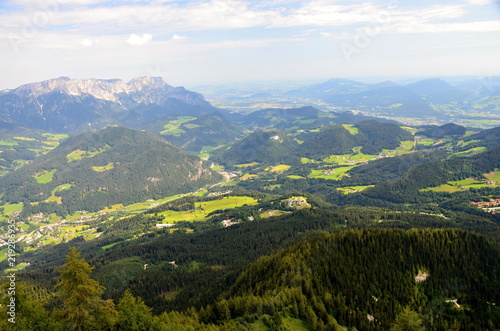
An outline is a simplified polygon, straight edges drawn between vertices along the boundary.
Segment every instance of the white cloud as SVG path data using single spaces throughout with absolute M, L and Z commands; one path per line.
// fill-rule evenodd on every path
M 65 34 L 70 25 L 72 31 L 87 35 L 100 34 L 105 30 L 110 34 L 124 34 L 147 29 L 157 35 L 182 31 L 221 30 L 228 29 L 258 27 L 278 28 L 287 27 L 354 27 L 364 24 L 380 23 L 423 24 L 460 18 L 467 14 L 467 5 L 437 5 L 426 8 L 414 9 L 397 8 L 374 2 L 370 2 L 342 5 L 330 0 L 317 0 L 302 2 L 298 8 L 267 8 L 242 0 L 207 0 L 188 2 L 167 2 L 153 0 L 146 6 L 137 4 L 135 0 L 130 0 L 121 5 L 111 6 L 75 7 L 62 5 L 60 9 L 47 13 L 48 21 L 40 26 L 33 24 L 35 28 L 43 30 L 50 26 L 52 32 L 60 27 Z M 31 12 L 13 12 L 0 15 L 0 26 L 21 30 L 39 17 Z M 143 44 L 151 40 L 131 37 L 129 43 Z M 472 4 L 484 4 L 491 0 L 465 0 Z M 89 4 L 98 0 L 77 0 L 77 3 Z M 35 0 L 15 0 L 24 3 Z M 67 2 L 68 0 L 49 0 Z
M 187 36 L 182 35 L 174 34 L 171 39 L 174 40 L 182 40 L 187 39 Z
M 475 22 L 453 23 L 427 24 L 421 24 L 417 23 L 411 24 L 404 24 L 406 25 L 398 24 L 389 26 L 384 30 L 388 33 L 439 33 L 462 32 L 493 32 L 500 31 L 500 21 L 486 21 L 482 22 Z
M 80 43 L 82 46 L 89 47 L 93 45 L 93 41 L 87 38 L 86 38 L 82 40 L 81 41 Z
M 486 5 L 493 2 L 493 0 L 467 0 L 467 3 L 473 5 Z
M 127 40 L 127 43 L 133 46 L 138 46 L 143 45 L 149 43 L 152 39 L 152 35 L 148 34 L 144 34 L 141 36 L 140 36 L 136 34 L 131 34 Z

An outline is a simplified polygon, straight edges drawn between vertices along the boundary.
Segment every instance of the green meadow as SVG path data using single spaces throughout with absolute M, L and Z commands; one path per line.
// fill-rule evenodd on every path
M 157 214 L 164 217 L 164 223 L 175 223 L 181 221 L 198 221 L 205 220 L 208 214 L 212 213 L 213 211 L 230 209 L 240 207 L 246 204 L 251 205 L 257 204 L 257 200 L 251 197 L 245 196 L 228 196 L 230 197 L 225 197 L 215 200 L 195 203 L 195 208 L 187 211 L 178 211 L 168 210 Z
M 45 184 L 51 182 L 56 171 L 55 169 L 53 170 L 47 170 L 40 172 L 36 173 L 31 177 L 34 177 L 37 181 L 37 182 L 41 184 Z
M 494 181 L 494 182 L 496 185 L 500 185 L 500 169 L 495 169 L 495 171 L 489 173 L 484 175 L 487 179 Z
M 333 169 L 323 170 L 312 170 L 308 177 L 311 178 L 319 178 L 335 180 L 340 180 L 343 176 L 348 176 L 347 172 L 356 166 L 346 166 L 348 167 L 331 168 Z
M 190 116 L 178 116 L 176 120 L 173 120 L 164 125 L 164 129 L 159 133 L 162 135 L 168 135 L 179 136 L 183 133 L 185 133 L 185 130 L 181 129 L 180 126 L 185 123 L 195 119 L 197 118 Z M 192 124 L 191 126 L 184 126 L 187 128 L 194 128 Z
M 97 172 L 103 172 L 109 170 L 114 169 L 114 163 L 110 162 L 112 163 L 109 163 L 105 166 L 93 166 L 92 169 Z
M 279 172 L 288 170 L 288 169 L 292 167 L 289 165 L 276 165 L 278 166 L 273 166 L 265 169 L 266 171 L 275 172 Z
M 374 185 L 368 185 L 364 186 L 353 186 L 337 188 L 337 190 L 341 191 L 344 194 L 349 194 L 353 193 L 360 192 L 370 187 L 374 187 Z
M 85 151 L 77 149 L 67 155 L 68 162 L 72 162 L 77 161 L 84 158 L 89 158 L 93 157 L 98 154 L 103 152 L 107 149 L 105 148 L 101 148 L 101 149 L 89 151 Z

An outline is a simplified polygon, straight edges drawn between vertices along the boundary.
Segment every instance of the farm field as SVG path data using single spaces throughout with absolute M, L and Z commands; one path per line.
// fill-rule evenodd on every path
M 455 154 L 455 155 L 460 156 L 466 156 L 483 152 L 487 150 L 487 148 L 485 147 L 477 147 L 468 150 L 456 153 Z
M 445 192 L 452 193 L 471 188 L 482 188 L 491 186 L 486 183 L 486 182 L 473 179 L 469 178 L 470 179 L 466 179 L 458 181 L 449 181 L 448 183 L 444 184 L 434 187 L 422 189 L 419 191 L 426 191 Z
M 37 181 L 37 182 L 41 184 L 45 184 L 51 182 L 54 174 L 55 174 L 56 170 L 51 170 L 49 171 L 42 171 L 44 172 L 34 174 L 33 176 Z
M 103 172 L 109 170 L 114 169 L 114 163 L 110 162 L 112 163 L 109 163 L 105 166 L 93 166 L 92 169 L 97 172 Z
M 164 130 L 159 133 L 162 135 L 169 135 L 178 136 L 185 132 L 186 131 L 180 128 L 181 125 L 197 118 L 190 116 L 178 116 L 176 120 L 173 120 L 164 125 Z M 191 127 L 186 127 L 189 128 Z
M 374 159 L 377 158 L 377 155 L 369 155 L 361 153 L 356 154 L 333 155 L 332 155 L 322 160 L 324 161 L 322 162 L 331 163 L 342 165 L 350 165 L 357 164 L 369 161 Z
M 257 200 L 251 197 L 243 196 L 230 196 L 215 200 L 195 203 L 195 208 L 187 211 L 176 211 L 168 210 L 157 214 L 164 217 L 164 223 L 172 224 L 181 221 L 200 221 L 205 219 L 207 215 L 217 210 L 222 210 L 240 207 L 246 204 L 249 205 L 257 204 Z
M 355 167 L 356 166 L 349 166 L 345 167 L 342 167 L 325 170 L 312 170 L 308 177 L 311 178 L 319 178 L 335 180 L 340 180 L 343 176 L 348 176 L 347 172 Z
M 368 185 L 364 186 L 353 186 L 338 188 L 336 189 L 343 192 L 343 194 L 349 194 L 353 193 L 360 192 L 370 187 L 374 187 L 374 185 Z
M 493 181 L 496 185 L 500 185 L 500 169 L 495 169 L 495 171 L 489 173 L 484 175 L 485 177 L 486 178 Z
M 285 171 L 291 168 L 291 166 L 289 165 L 276 165 L 278 166 L 273 166 L 265 169 L 266 171 L 275 172 Z
M 68 160 L 68 162 L 72 162 L 77 161 L 84 158 L 89 158 L 93 157 L 98 154 L 104 152 L 105 150 L 104 148 L 96 150 L 88 151 L 78 150 L 80 149 L 75 150 L 66 156 Z

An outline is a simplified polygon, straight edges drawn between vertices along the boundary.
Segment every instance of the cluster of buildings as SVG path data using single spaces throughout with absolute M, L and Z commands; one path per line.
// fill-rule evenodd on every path
M 500 209 L 500 199 L 490 199 L 492 200 L 486 202 L 482 201 L 477 202 L 471 201 L 471 203 L 477 207 L 482 209 L 488 212 L 496 213 L 495 211 L 499 209 Z

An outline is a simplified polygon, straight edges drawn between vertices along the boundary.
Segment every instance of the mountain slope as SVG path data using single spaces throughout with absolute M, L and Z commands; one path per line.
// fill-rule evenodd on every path
M 343 126 L 337 125 L 323 129 L 320 133 L 304 142 L 297 150 L 297 154 L 304 156 L 315 158 L 323 158 L 330 155 L 336 155 L 349 154 L 353 153 L 353 147 L 362 146 L 361 151 L 366 154 L 376 154 L 382 151 L 382 149 L 393 149 L 399 146 L 401 141 L 408 140 L 414 140 L 411 134 L 398 126 L 390 123 L 380 123 L 376 121 L 362 121 L 353 125 L 357 132 L 350 132 Z
M 428 101 L 434 104 L 448 104 L 454 102 L 462 101 L 466 97 L 466 93 L 462 91 L 457 88 L 453 87 L 443 80 L 438 78 L 432 78 L 409 84 L 405 86 L 409 88 L 413 91 L 422 96 Z
M 235 138 L 241 135 L 241 127 L 228 119 L 221 112 L 217 112 L 209 114 L 203 115 L 183 123 L 172 133 L 162 131 L 163 126 L 157 124 L 166 122 L 161 120 L 148 127 L 149 131 L 155 133 L 159 132 L 164 138 L 181 149 L 196 152 L 200 152 L 205 146 L 214 147 L 234 142 Z
M 410 169 L 399 178 L 389 181 L 368 189 L 360 194 L 376 199 L 394 202 L 413 202 L 417 200 L 420 194 L 419 190 L 430 187 L 435 187 L 450 181 L 459 181 L 471 177 L 481 177 L 486 173 L 493 171 L 497 168 L 500 168 L 500 145 L 486 151 L 469 157 L 454 157 L 447 159 L 422 164 Z
M 416 135 L 422 135 L 433 138 L 442 138 L 447 135 L 461 136 L 465 134 L 466 132 L 466 128 L 462 126 L 453 123 L 450 123 L 439 126 L 432 126 L 429 128 L 420 132 L 416 133 Z
M 420 118 L 428 116 L 437 116 L 437 112 L 430 106 L 429 102 L 425 100 L 419 95 L 407 87 L 401 86 L 388 86 L 355 93 L 347 96 L 336 95 L 323 99 L 327 102 L 344 107 L 348 107 L 355 109 L 363 110 L 370 113 L 395 116 L 410 117 L 416 117 Z
M 456 320 L 460 321 L 465 329 L 484 329 L 489 318 L 493 325 L 500 325 L 498 309 L 494 308 L 495 313 L 486 313 L 487 302 L 497 302 L 500 298 L 500 293 L 496 290 L 500 284 L 500 253 L 483 238 L 465 231 L 453 230 L 434 230 L 424 229 L 411 231 L 373 229 L 344 231 L 336 234 L 320 234 L 270 256 L 263 257 L 251 265 L 238 279 L 231 289 L 226 301 L 227 307 L 237 315 L 240 302 L 268 302 L 271 310 L 288 312 L 305 320 L 316 330 L 336 330 L 339 325 L 360 329 L 387 330 L 405 306 L 422 313 L 418 316 L 428 329 L 448 329 Z M 451 299 L 458 299 L 458 306 L 465 305 L 466 309 L 456 309 Z
M 217 177 L 195 156 L 184 153 L 160 138 L 150 134 L 121 127 L 108 127 L 96 133 L 88 133 L 70 138 L 52 151 L 38 158 L 32 163 L 0 179 L 0 191 L 3 195 L 2 200 L 12 202 L 25 202 L 25 213 L 34 212 L 50 205 L 50 208 L 61 209 L 61 213 L 79 210 L 88 210 L 95 211 L 107 206 L 118 203 L 126 204 L 150 198 L 156 198 L 190 191 L 215 181 Z
M 282 162 L 288 158 L 290 153 L 296 149 L 299 145 L 296 141 L 286 135 L 282 132 L 277 130 L 259 130 L 251 134 L 240 141 L 232 145 L 229 149 L 221 151 L 213 155 L 213 160 L 222 164 L 229 166 L 244 163 L 251 163 L 256 162 L 266 164 L 272 164 Z
M 187 112 L 200 114 L 215 110 L 200 94 L 186 90 L 182 87 L 173 87 L 164 82 L 161 78 L 149 77 L 137 77 L 126 83 L 120 80 L 80 79 L 72 79 L 65 77 L 60 78 L 24 85 L 12 90 L 3 91 L 0 95 L 0 120 L 15 123 L 21 123 L 26 126 L 48 131 L 67 132 L 88 127 L 98 129 L 110 124 L 126 124 L 133 120 L 137 123 L 144 124 L 173 113 L 182 113 L 185 107 Z
M 235 121 L 252 129 L 276 129 L 280 130 L 295 129 L 316 129 L 322 126 L 327 126 L 336 123 L 355 123 L 367 120 L 374 120 L 390 122 L 389 120 L 372 117 L 359 114 L 355 114 L 349 111 L 343 112 L 324 112 L 316 108 L 308 106 L 299 108 L 272 108 L 257 110 L 241 118 L 234 119 Z

